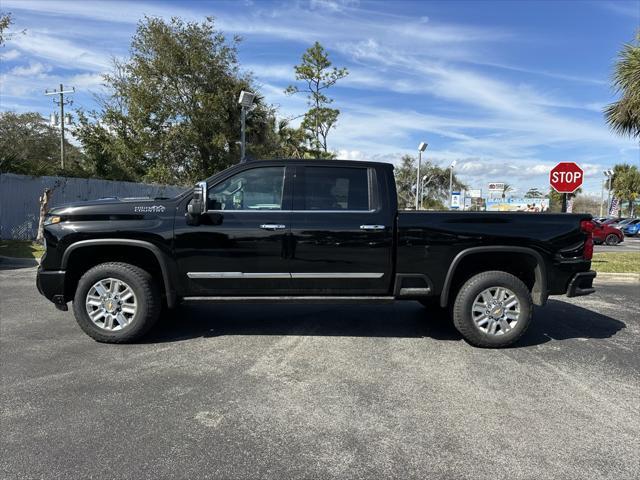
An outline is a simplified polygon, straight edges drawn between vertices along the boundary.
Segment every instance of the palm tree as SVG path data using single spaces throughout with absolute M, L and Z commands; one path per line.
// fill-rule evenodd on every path
M 502 198 L 505 199 L 507 193 L 512 191 L 513 189 L 513 187 L 509 184 L 504 182 L 502 194 Z
M 621 164 L 614 165 L 614 174 L 612 182 L 612 189 L 615 195 L 619 200 L 621 202 L 625 200 L 629 202 L 629 215 L 633 217 L 634 203 L 640 196 L 640 172 L 635 165 Z
M 607 122 L 613 130 L 622 135 L 628 135 L 632 137 L 640 137 L 640 44 L 640 31 L 637 32 L 635 45 L 629 44 L 624 45 L 620 53 L 613 77 L 613 85 L 616 91 L 621 93 L 621 99 L 605 107 L 604 112 Z

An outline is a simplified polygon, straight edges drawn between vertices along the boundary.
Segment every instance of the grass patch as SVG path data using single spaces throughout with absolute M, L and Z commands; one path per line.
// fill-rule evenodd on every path
M 630 253 L 604 252 L 606 253 L 595 253 L 592 260 L 592 269 L 598 272 L 613 273 L 640 273 L 640 252 Z
M 0 240 L 0 256 L 19 258 L 26 258 L 39 259 L 44 253 L 44 246 L 38 243 L 29 241 L 7 240 Z

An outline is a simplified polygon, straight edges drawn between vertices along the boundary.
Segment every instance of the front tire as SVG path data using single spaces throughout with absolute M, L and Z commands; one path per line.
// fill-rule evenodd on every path
M 77 322 L 84 332 L 97 341 L 107 343 L 123 343 L 134 342 L 146 334 L 157 321 L 162 307 L 161 296 L 157 285 L 150 274 L 137 266 L 118 262 L 110 262 L 98 265 L 87 271 L 80 279 L 74 296 L 73 311 Z
M 460 289 L 456 297 L 453 308 L 453 321 L 456 328 L 467 342 L 476 346 L 488 348 L 498 348 L 507 346 L 517 341 L 524 333 L 530 324 L 533 308 L 531 295 L 526 285 L 518 278 L 508 273 L 500 271 L 488 271 L 476 275 L 467 280 Z
M 605 240 L 605 244 L 609 246 L 613 246 L 617 245 L 620 241 L 617 235 L 616 235 L 612 233 L 608 235 L 607 236 Z

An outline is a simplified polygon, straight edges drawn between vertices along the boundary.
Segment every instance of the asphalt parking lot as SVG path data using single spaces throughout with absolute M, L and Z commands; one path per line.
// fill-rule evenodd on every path
M 160 324 L 144 344 L 115 346 L 96 343 L 79 330 L 70 312 L 60 312 L 35 292 L 35 269 L 0 270 L 1 450 L 0 478 L 151 478 L 303 478 L 637 479 L 640 472 L 640 288 L 637 283 L 598 285 L 598 294 L 576 299 L 555 298 L 537 311 L 527 336 L 512 349 L 484 350 L 468 346 L 445 320 L 429 313 L 414 301 L 380 306 L 300 305 L 184 306 Z

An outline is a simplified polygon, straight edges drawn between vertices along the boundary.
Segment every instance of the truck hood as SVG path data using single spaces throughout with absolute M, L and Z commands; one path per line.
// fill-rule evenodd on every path
M 120 198 L 112 197 L 88 201 L 69 203 L 52 208 L 48 213 L 50 215 L 56 215 L 71 219 L 75 217 L 108 216 L 114 215 L 134 218 L 138 218 L 152 214 L 162 214 L 170 211 L 176 207 L 176 199 L 155 199 L 147 197 L 127 198 Z

